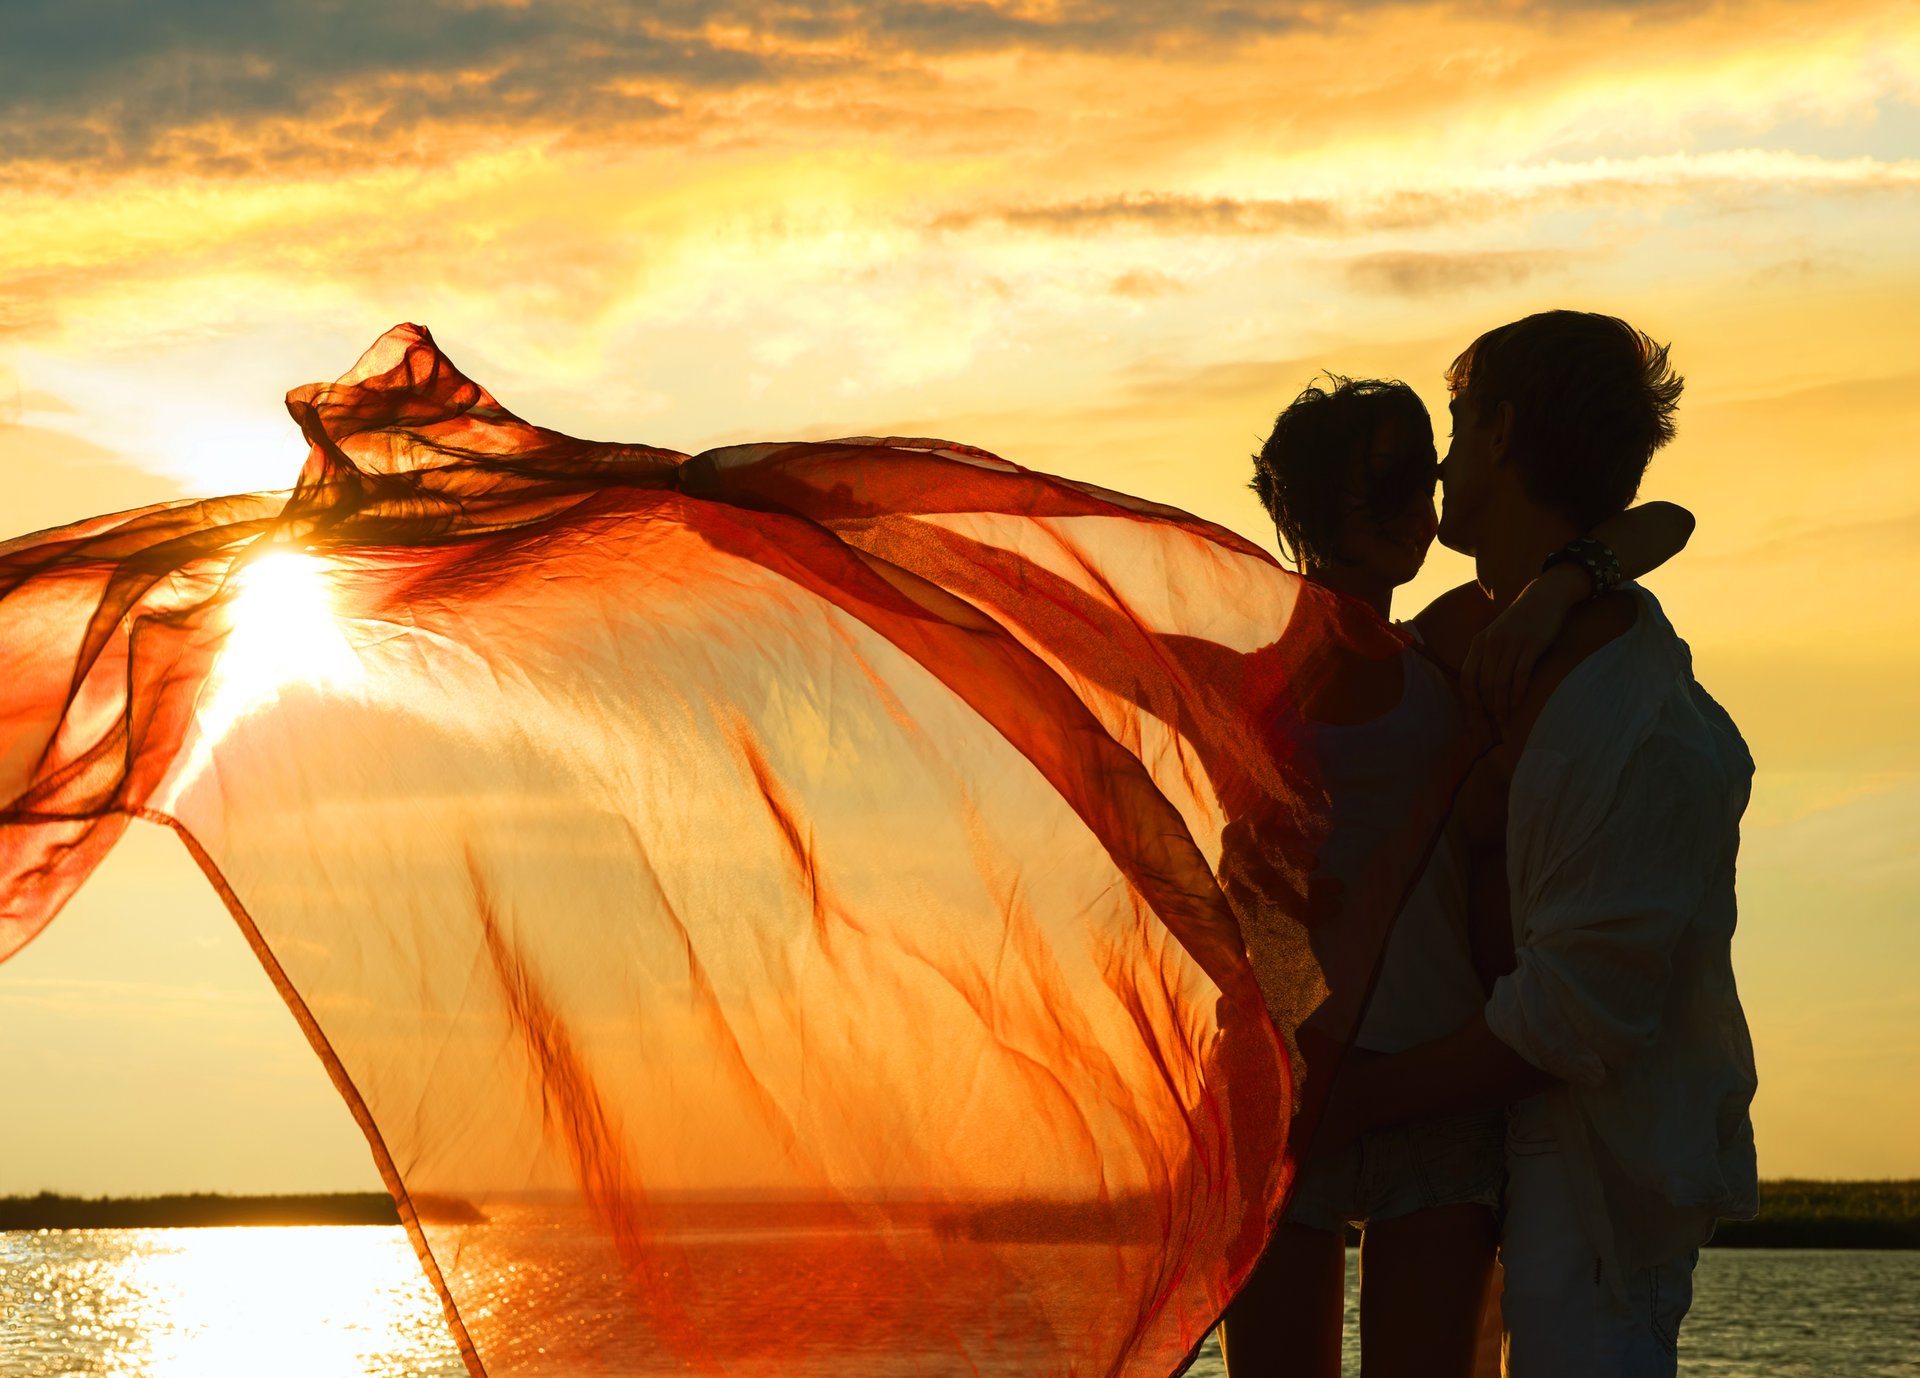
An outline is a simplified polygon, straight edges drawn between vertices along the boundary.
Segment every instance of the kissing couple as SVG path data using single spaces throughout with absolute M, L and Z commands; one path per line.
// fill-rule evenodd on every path
M 1666 502 L 1630 507 L 1654 453 L 1672 437 L 1681 384 L 1662 345 L 1613 316 L 1552 310 L 1483 333 L 1449 368 L 1451 441 L 1440 463 L 1426 409 L 1405 383 L 1332 378 L 1289 404 L 1256 459 L 1253 486 L 1304 576 L 1390 617 L 1394 590 L 1416 575 L 1434 538 L 1475 561 L 1476 576 L 1398 625 L 1414 643 L 1399 705 L 1382 720 L 1323 731 L 1327 773 L 1360 779 L 1477 723 L 1492 741 L 1459 789 L 1444 833 L 1397 915 L 1355 1040 L 1305 1141 L 1291 1201 L 1257 1270 L 1227 1313 L 1221 1335 L 1231 1376 L 1339 1374 L 1346 1227 L 1359 1227 L 1363 1373 L 1438 1378 L 1488 1371 L 1480 1337 L 1499 1262 L 1502 1368 L 1514 1378 L 1632 1378 L 1673 1373 L 1697 1255 L 1717 1220 L 1755 1214 L 1754 1057 L 1732 970 L 1736 848 L 1754 765 L 1734 723 L 1693 677 L 1689 650 L 1638 579 L 1680 552 L 1693 516 Z M 1352 790 L 1365 807 L 1337 808 L 1313 881 L 1331 894 L 1354 881 L 1397 818 L 1394 786 Z M 1261 934 L 1247 933 L 1249 952 L 1261 972 Z

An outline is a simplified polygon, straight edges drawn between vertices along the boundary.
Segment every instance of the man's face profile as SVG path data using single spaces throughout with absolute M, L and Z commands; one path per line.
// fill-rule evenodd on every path
M 1489 497 L 1494 461 L 1492 450 L 1493 425 L 1480 421 L 1475 407 L 1462 395 L 1453 397 L 1449 407 L 1452 420 L 1449 448 L 1440 468 L 1443 496 L 1438 539 L 1449 548 L 1463 554 L 1474 555 L 1479 523 Z

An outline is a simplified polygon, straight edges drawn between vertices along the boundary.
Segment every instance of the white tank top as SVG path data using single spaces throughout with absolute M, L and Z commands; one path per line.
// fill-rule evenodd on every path
M 1462 704 L 1446 676 L 1421 653 L 1404 654 L 1402 700 L 1380 719 L 1353 727 L 1324 727 L 1317 734 L 1329 776 L 1339 779 L 1328 838 L 1316 870 L 1352 886 L 1422 793 L 1432 788 L 1432 774 L 1461 733 Z M 1362 1016 L 1355 1046 L 1382 1053 L 1396 1052 L 1450 1033 L 1473 1017 L 1486 1002 L 1468 945 L 1465 876 L 1457 851 L 1443 836 L 1394 922 L 1369 1003 Z

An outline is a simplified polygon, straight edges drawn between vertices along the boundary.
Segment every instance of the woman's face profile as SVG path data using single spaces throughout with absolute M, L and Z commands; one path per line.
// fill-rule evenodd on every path
M 1351 464 L 1342 506 L 1342 522 L 1336 547 L 1342 560 L 1370 580 L 1396 586 L 1409 582 L 1421 569 L 1439 528 L 1434 496 L 1438 470 L 1430 436 L 1410 435 L 1406 426 L 1388 421 L 1377 428 L 1366 452 Z

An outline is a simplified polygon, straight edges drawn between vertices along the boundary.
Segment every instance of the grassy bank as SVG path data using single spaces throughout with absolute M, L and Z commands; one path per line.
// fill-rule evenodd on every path
M 1709 1246 L 1718 1249 L 1920 1249 L 1920 1180 L 1894 1180 L 1890 1182 L 1814 1182 L 1800 1178 L 1781 1178 L 1776 1182 L 1761 1182 L 1761 1215 L 1752 1221 L 1720 1221 Z M 1359 1244 L 1359 1231 L 1348 1229 L 1348 1244 Z
M 1760 1215 L 1752 1221 L 1720 1221 L 1709 1247 L 1743 1248 L 1920 1249 L 1920 1180 L 1838 1181 L 1783 1179 L 1760 1183 Z M 1349 1243 L 1358 1243 L 1357 1232 L 1349 1232 Z
M 1728 1247 L 1920 1248 L 1920 1180 L 1862 1181 L 1824 1181 L 1785 1179 L 1760 1184 L 1760 1215 L 1753 1221 L 1722 1221 L 1711 1244 Z

